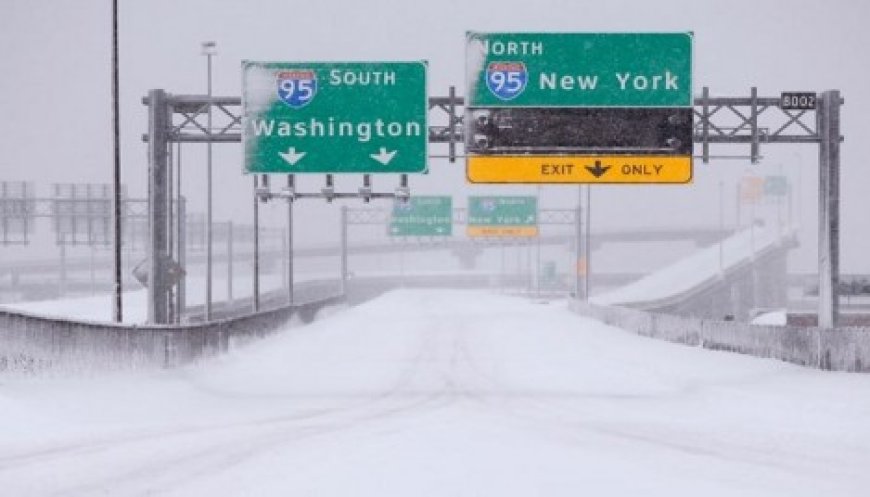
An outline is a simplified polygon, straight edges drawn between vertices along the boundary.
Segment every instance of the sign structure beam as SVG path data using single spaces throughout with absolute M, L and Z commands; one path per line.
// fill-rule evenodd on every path
M 840 110 L 841 100 L 839 91 L 825 91 L 821 96 L 818 116 L 818 128 L 822 137 L 819 149 L 819 182 L 820 186 L 819 205 L 819 291 L 818 326 L 831 329 L 837 325 L 839 310 L 839 239 L 840 143 Z
M 821 141 L 815 117 L 816 111 L 783 109 L 780 105 L 781 97 L 758 97 L 753 101 L 752 96 L 722 97 L 711 96 L 706 86 L 702 94 L 694 98 L 693 142 L 701 147 L 702 153 L 697 156 L 704 160 L 726 157 L 703 153 L 705 145 L 734 145 L 751 144 L 754 136 L 759 144 L 817 143 Z M 172 117 L 166 131 L 168 141 L 191 143 L 241 143 L 241 97 L 209 97 L 202 95 L 168 95 L 165 99 Z M 465 98 L 461 96 L 429 96 L 430 122 L 447 120 L 447 124 L 429 124 L 429 144 L 464 145 Z M 210 101 L 214 108 L 214 130 L 209 134 L 204 123 Z M 727 158 L 751 158 L 751 149 L 748 154 L 727 156 Z M 149 98 L 145 97 L 142 104 L 149 105 Z M 443 155 L 454 159 L 461 156 Z M 148 142 L 148 135 L 144 135 L 143 140 Z M 756 119 L 750 118 L 754 112 Z
M 168 324 L 168 300 L 170 296 L 170 288 L 167 283 L 168 271 L 166 248 L 168 238 L 166 205 L 168 189 L 167 178 L 168 158 L 167 121 L 169 117 L 166 107 L 166 93 L 162 90 L 152 90 L 149 94 L 149 99 L 152 103 L 149 108 L 149 145 L 148 150 L 149 196 L 148 219 L 150 238 L 148 254 L 148 299 L 147 318 L 149 323 Z

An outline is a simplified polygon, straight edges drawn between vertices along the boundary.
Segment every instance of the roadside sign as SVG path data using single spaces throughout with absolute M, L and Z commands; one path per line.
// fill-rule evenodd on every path
M 394 201 L 389 231 L 390 236 L 451 236 L 453 215 L 452 206 L 452 196 L 412 196 L 406 202 L 398 200 Z
M 473 237 L 534 237 L 538 235 L 537 218 L 537 198 L 533 196 L 469 196 L 467 224 L 467 235 Z
M 787 177 L 782 175 L 773 175 L 771 176 L 766 176 L 764 182 L 764 194 L 768 196 L 786 196 L 789 188 Z
M 261 62 L 243 61 L 242 120 L 245 173 L 420 173 L 426 171 L 428 134 L 428 101 L 426 85 L 427 66 L 425 62 Z
M 686 183 L 692 180 L 693 99 L 692 94 L 692 33 L 473 33 L 467 33 L 466 54 L 468 81 L 465 123 L 466 127 L 467 177 L 471 183 Z M 591 172 L 598 160 L 605 172 Z
M 747 176 L 742 178 L 739 185 L 740 197 L 743 203 L 755 203 L 759 201 L 763 195 L 765 190 L 765 178 L 758 176 Z

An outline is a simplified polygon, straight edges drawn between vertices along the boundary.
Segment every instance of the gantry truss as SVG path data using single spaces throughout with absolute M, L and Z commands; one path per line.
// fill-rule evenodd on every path
M 747 159 L 754 164 L 761 159 L 761 145 L 777 143 L 819 143 L 822 139 L 819 131 L 816 110 L 793 110 L 781 108 L 781 97 L 759 97 L 756 88 L 751 88 L 749 96 L 711 96 L 708 88 L 704 87 L 701 95 L 694 99 L 694 143 L 699 152 L 696 156 L 705 162 L 717 158 L 730 158 Z M 207 142 L 241 142 L 241 97 L 212 97 L 193 95 L 167 95 L 166 101 L 171 113 L 167 136 L 170 142 L 202 143 Z M 452 162 L 458 157 L 457 146 L 464 143 L 464 98 L 455 94 L 455 87 L 450 87 L 448 95 L 429 97 L 430 123 L 428 132 L 430 144 L 447 144 L 447 152 L 431 156 L 449 158 Z M 744 154 L 715 155 L 711 153 L 711 144 L 744 144 L 749 146 Z M 206 124 L 210 101 L 212 108 L 212 130 Z M 142 102 L 148 103 L 147 96 Z

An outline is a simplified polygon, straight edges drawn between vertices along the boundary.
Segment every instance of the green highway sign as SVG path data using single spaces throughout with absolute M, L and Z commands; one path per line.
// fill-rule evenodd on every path
M 467 234 L 472 237 L 481 236 L 502 236 L 531 237 L 537 235 L 537 197 L 531 196 L 471 196 L 468 203 Z
M 427 67 L 426 62 L 261 62 L 243 61 L 242 66 L 242 133 L 245 173 L 423 173 L 427 166 L 428 120 Z
M 789 186 L 787 177 L 782 175 L 772 175 L 766 177 L 764 181 L 764 194 L 770 196 L 785 196 L 788 194 Z
M 466 105 L 470 107 L 692 107 L 692 55 L 693 37 L 691 33 L 484 33 L 468 32 L 467 36 L 466 53 L 468 82 Z
M 413 196 L 406 202 L 396 200 L 393 205 L 391 221 L 389 227 L 389 235 L 394 236 L 451 236 L 453 216 L 452 207 L 452 196 Z

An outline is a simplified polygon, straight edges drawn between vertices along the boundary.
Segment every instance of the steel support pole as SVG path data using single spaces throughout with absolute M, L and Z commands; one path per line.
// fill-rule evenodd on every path
M 213 235 L 212 228 L 212 217 L 213 199 L 212 190 L 213 186 L 212 169 L 212 148 L 211 137 L 213 116 L 211 99 L 212 95 L 212 53 L 206 53 L 207 61 L 207 95 L 209 99 L 207 114 L 207 133 L 209 140 L 207 143 L 207 183 L 206 188 L 207 192 L 206 247 L 207 245 L 206 270 L 206 290 L 205 317 L 206 321 L 210 321 L 212 312 L 212 275 L 213 254 L 212 239 Z
M 234 299 L 233 294 L 233 221 L 227 221 L 227 244 L 226 248 L 227 254 L 227 303 L 231 305 Z
M 253 184 L 254 188 L 253 193 L 253 244 L 253 285 L 252 294 L 253 312 L 259 312 L 259 293 L 260 295 L 259 284 L 259 199 L 257 194 L 258 184 L 258 176 L 253 174 Z
M 180 323 L 184 309 L 184 298 L 183 293 L 185 290 L 185 273 L 186 269 L 183 254 L 185 249 L 184 244 L 184 214 L 182 190 L 182 144 L 178 142 L 175 162 L 177 167 L 175 175 L 176 186 L 175 191 L 176 196 L 175 201 L 176 208 L 175 213 L 175 227 L 176 231 L 175 236 L 175 253 L 177 258 L 177 262 L 182 271 L 178 276 L 175 291 L 175 304 L 174 323 Z
M 173 175 L 175 160 L 174 148 L 169 142 L 167 145 L 167 167 L 166 190 L 166 253 L 169 262 L 175 259 L 174 250 L 174 220 L 175 218 L 173 200 L 174 196 L 174 173 Z M 169 284 L 167 290 L 167 323 L 176 322 L 176 314 L 173 284 Z M 167 122 L 172 123 L 172 111 L 168 109 L 167 114 Z
M 348 263 L 348 238 L 347 234 L 348 228 L 348 210 L 346 206 L 342 206 L 341 211 L 341 273 L 340 277 L 341 284 L 340 289 L 342 295 L 346 295 L 347 291 Z
M 583 255 L 582 246 L 582 187 L 578 185 L 578 203 L 575 212 L 575 252 L 574 269 L 574 298 L 581 299 L 582 284 L 581 275 L 582 259 Z
M 725 189 L 724 181 L 719 180 L 719 221 L 720 239 L 718 245 L 719 272 L 722 276 L 724 273 L 724 233 L 725 229 L 724 214 L 725 205 L 724 196 L 724 187 Z
M 288 305 L 294 305 L 294 252 L 293 219 L 293 201 L 288 199 L 287 244 L 287 287 Z M 288 176 L 288 186 L 292 188 L 293 185 L 292 176 Z
M 66 291 L 67 275 L 67 270 L 66 247 L 65 238 L 61 233 L 60 238 L 60 264 L 59 287 L 59 293 L 61 298 L 65 296 Z
M 820 136 L 819 157 L 819 233 L 818 237 L 819 247 L 819 282 L 818 325 L 823 328 L 833 328 L 837 326 L 839 307 L 838 289 L 839 279 L 839 208 L 840 142 L 840 112 L 841 98 L 838 90 L 825 91 L 818 100 L 819 106 L 817 112 L 817 128 Z
M 150 90 L 149 97 L 148 170 L 149 174 L 149 186 L 148 219 L 150 237 L 148 255 L 148 322 L 154 324 L 167 324 L 166 248 L 167 236 L 166 230 L 167 226 L 166 198 L 167 194 L 167 140 L 168 118 L 166 93 L 162 90 Z
M 114 279 L 113 292 L 113 320 L 121 323 L 123 319 L 122 296 L 122 226 L 121 222 L 122 210 L 120 168 L 119 81 L 118 14 L 118 0 L 112 0 L 112 107 L 113 129 L 113 260 L 113 275 Z
M 186 262 L 186 199 L 179 195 L 178 202 L 178 222 L 177 226 L 178 232 L 177 237 L 178 251 L 178 263 L 183 272 L 179 277 L 176 290 L 176 321 L 181 324 L 186 305 L 186 273 L 187 269 Z
M 456 132 L 455 105 L 455 86 L 449 86 L 448 121 L 448 130 L 450 138 L 448 144 L 449 163 L 455 163 L 456 153 L 455 130 Z
M 586 184 L 586 209 L 585 214 L 586 218 L 585 227 L 585 246 L 584 250 L 585 260 L 584 289 L 584 301 L 588 303 L 590 295 L 591 251 L 591 186 Z

